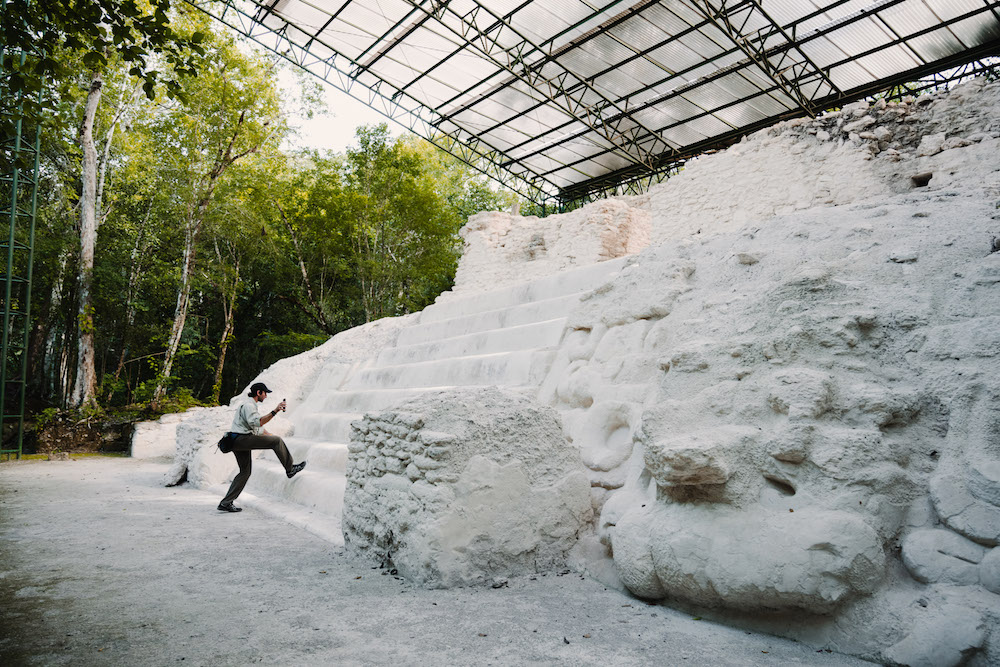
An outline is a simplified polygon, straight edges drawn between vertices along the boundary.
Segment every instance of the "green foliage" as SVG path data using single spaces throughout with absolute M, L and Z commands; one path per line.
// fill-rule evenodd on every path
M 87 66 L 101 64 L 104 91 L 93 129 L 106 175 L 93 275 L 93 308 L 81 322 L 95 337 L 100 408 L 108 418 L 128 414 L 140 419 L 157 415 L 149 406 L 158 382 L 165 382 L 168 394 L 157 406 L 160 412 L 225 401 L 275 361 L 311 349 L 338 332 L 373 319 L 420 310 L 452 285 L 459 251 L 458 229 L 477 210 L 506 209 L 516 200 L 461 163 L 416 137 L 391 138 L 385 126 L 359 128 L 355 145 L 344 154 L 289 153 L 281 147 L 288 125 L 270 63 L 211 26 L 199 11 L 172 16 L 171 28 L 176 34 L 199 35 L 198 48 L 183 52 L 199 77 L 163 58 L 164 76 L 174 77 L 187 95 L 170 97 L 157 87 L 155 103 L 147 101 L 131 61 L 111 49 L 99 63 L 65 41 L 48 52 L 63 66 L 48 88 L 53 110 L 47 117 L 39 205 L 33 309 L 40 323 L 32 337 L 29 375 L 33 400 L 59 405 L 72 384 L 77 331 L 76 210 L 80 181 L 80 152 L 75 140 L 92 75 Z M 177 305 L 186 241 L 190 241 L 193 266 L 187 316 L 173 364 L 168 372 L 163 361 Z M 316 104 L 315 90 L 308 90 L 295 103 Z M 223 170 L 218 159 L 229 151 Z
M 435 188 L 434 178 L 422 171 L 420 153 L 403 141 L 390 142 L 387 126 L 360 127 L 356 134 L 358 145 L 347 150 L 343 183 L 353 196 L 351 203 L 351 226 L 348 231 L 361 290 L 361 298 L 367 321 L 418 310 L 429 304 L 433 297 L 451 285 L 458 258 L 458 231 L 463 221 L 460 215 Z
M 180 31 L 171 19 L 170 0 L 88 0 L 84 3 L 65 0 L 4 0 L 0 5 L 0 41 L 3 45 L 0 67 L 4 74 L 5 94 L 0 97 L 0 134 L 11 137 L 15 122 L 23 118 L 31 125 L 41 121 L 59 103 L 45 82 L 71 78 L 79 67 L 101 73 L 115 61 L 123 62 L 130 75 L 138 78 L 147 97 L 153 99 L 160 84 L 171 97 L 183 98 L 184 94 L 179 77 L 196 75 L 195 57 L 202 52 L 206 33 Z M 74 60 L 59 57 L 68 51 L 77 54 Z
M 186 387 L 179 387 L 168 393 L 166 397 L 159 403 L 158 408 L 153 414 L 165 414 L 169 413 L 182 412 L 192 407 L 204 406 L 205 404 L 192 395 L 191 390 Z
M 281 359 L 296 355 L 314 348 L 328 340 L 328 336 L 313 334 L 293 332 L 282 334 L 275 334 L 271 332 L 262 332 L 256 339 L 258 349 L 264 366 L 268 366 Z
M 59 414 L 59 409 L 52 407 L 44 409 L 35 416 L 35 425 L 36 429 L 42 429 L 54 423 Z

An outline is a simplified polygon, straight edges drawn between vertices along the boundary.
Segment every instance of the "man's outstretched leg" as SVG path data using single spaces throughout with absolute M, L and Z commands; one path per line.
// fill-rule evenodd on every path
M 291 478 L 305 467 L 305 461 L 294 465 L 292 457 L 284 442 L 280 437 L 271 435 L 240 435 L 233 444 L 233 451 L 246 451 L 268 449 L 273 451 L 286 472 L 287 477 Z

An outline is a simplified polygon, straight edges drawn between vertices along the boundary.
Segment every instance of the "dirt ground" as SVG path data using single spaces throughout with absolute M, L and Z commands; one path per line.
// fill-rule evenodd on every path
M 661 606 L 650 606 L 574 573 L 512 579 L 507 587 L 424 590 L 343 554 L 341 550 L 307 532 L 250 509 L 236 515 L 216 511 L 216 496 L 187 486 L 166 489 L 160 485 L 166 462 L 105 457 L 61 462 L 36 461 L 0 462 L 0 665 L 412 665 L 433 663 L 455 665 L 861 665 L 866 663 L 785 640 L 717 625 Z

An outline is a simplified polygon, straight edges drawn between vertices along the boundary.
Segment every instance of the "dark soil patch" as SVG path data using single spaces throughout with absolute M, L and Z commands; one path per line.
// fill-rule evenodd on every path
M 132 434 L 134 430 L 134 423 L 130 421 L 101 421 L 91 420 L 76 422 L 66 419 L 58 419 L 38 429 L 34 441 L 36 453 L 47 454 L 54 452 L 83 453 L 129 452 Z

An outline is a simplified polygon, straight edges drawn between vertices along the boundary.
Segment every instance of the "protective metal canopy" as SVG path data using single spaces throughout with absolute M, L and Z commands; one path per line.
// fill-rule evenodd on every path
M 188 1 L 537 201 L 580 199 L 661 173 L 704 150 L 726 145 L 746 133 L 786 118 L 809 115 L 920 77 L 1000 54 L 1000 0 L 226 0 L 209 2 Z

